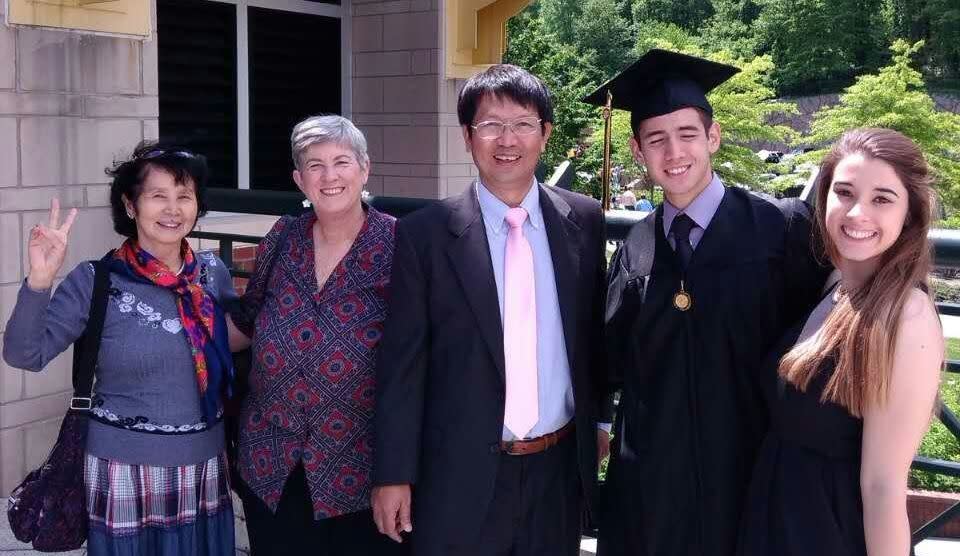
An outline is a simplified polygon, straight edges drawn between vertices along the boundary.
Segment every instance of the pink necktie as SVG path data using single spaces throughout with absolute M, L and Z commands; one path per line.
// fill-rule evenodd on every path
M 534 270 L 532 249 L 523 234 L 523 224 L 527 218 L 525 209 L 518 207 L 509 209 L 505 218 L 509 226 L 506 244 L 504 270 L 504 313 L 503 317 L 506 393 L 504 424 L 518 439 L 524 439 L 538 421 L 538 399 L 536 313 Z

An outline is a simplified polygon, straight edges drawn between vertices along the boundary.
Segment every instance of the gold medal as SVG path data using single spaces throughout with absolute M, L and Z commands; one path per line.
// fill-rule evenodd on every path
M 692 305 L 692 297 L 689 293 L 685 291 L 683 281 L 681 281 L 680 290 L 673 296 L 673 303 L 676 309 L 682 311 L 686 311 L 690 309 Z

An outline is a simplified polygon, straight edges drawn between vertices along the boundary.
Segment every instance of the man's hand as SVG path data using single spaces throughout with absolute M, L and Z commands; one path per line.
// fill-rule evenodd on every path
M 411 517 L 411 486 L 407 484 L 374 487 L 371 496 L 371 501 L 373 517 L 379 531 L 399 543 L 403 542 L 400 532 L 412 532 L 413 528 Z
M 603 429 L 597 428 L 597 435 L 598 465 L 600 465 L 604 459 L 608 457 L 610 453 L 610 434 Z

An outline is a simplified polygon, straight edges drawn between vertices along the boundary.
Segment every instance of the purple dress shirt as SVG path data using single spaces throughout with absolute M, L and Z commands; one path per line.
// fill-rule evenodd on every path
M 689 238 L 692 248 L 695 250 L 707 228 L 717 211 L 725 193 L 725 188 L 719 177 L 714 173 L 710 183 L 684 210 L 680 210 L 665 199 L 663 205 L 663 224 L 664 232 L 671 247 L 676 248 L 675 241 L 670 229 L 675 217 L 682 212 L 692 219 L 696 226 L 691 229 Z

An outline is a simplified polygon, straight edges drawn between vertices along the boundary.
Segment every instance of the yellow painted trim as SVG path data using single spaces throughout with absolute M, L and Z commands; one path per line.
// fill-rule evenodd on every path
M 151 32 L 150 7 L 150 0 L 10 0 L 8 7 L 7 22 L 13 25 L 24 25 L 67 30 L 73 30 L 141 37 L 149 37 Z
M 506 22 L 530 4 L 533 0 L 446 0 L 446 77 L 451 78 L 467 78 L 502 60 L 502 55 L 506 48 Z

